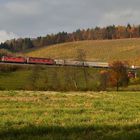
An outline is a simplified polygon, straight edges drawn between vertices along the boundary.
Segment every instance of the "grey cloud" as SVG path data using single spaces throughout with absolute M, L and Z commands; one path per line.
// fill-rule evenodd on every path
M 42 35 L 46 35 L 48 33 L 55 33 L 61 31 L 66 31 L 71 32 L 79 28 L 87 28 L 94 27 L 100 25 L 104 26 L 112 24 L 126 24 L 128 23 L 139 24 L 140 20 L 138 19 L 140 12 L 139 8 L 140 2 L 139 0 L 23 0 L 6 0 L 4 1 L 0 1 L 0 30 L 5 30 L 13 32 L 18 35 L 22 37 L 33 37 Z
M 0 31 L 0 43 L 2 42 L 6 42 L 4 41 L 12 39 L 14 38 L 18 38 L 19 37 L 15 34 L 11 32 L 7 32 L 3 30 L 4 31 Z

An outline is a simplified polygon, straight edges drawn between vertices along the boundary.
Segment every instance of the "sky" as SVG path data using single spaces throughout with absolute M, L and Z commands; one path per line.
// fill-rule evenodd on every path
M 0 43 L 13 38 L 26 37 L 30 37 L 32 38 L 40 36 L 44 36 L 48 34 L 64 31 L 68 32 L 72 32 L 79 28 L 82 29 L 93 28 L 97 26 L 101 26 L 101 27 L 109 25 L 127 25 L 128 23 L 137 25 L 140 24 L 140 7 L 139 9 L 140 4 L 140 0 L 0 0 Z

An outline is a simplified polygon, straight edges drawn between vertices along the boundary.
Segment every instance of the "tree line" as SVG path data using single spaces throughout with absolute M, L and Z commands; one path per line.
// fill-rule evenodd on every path
M 34 48 L 38 48 L 43 46 L 47 46 L 60 43 L 70 42 L 86 40 L 100 40 L 111 39 L 115 39 L 134 38 L 139 38 L 140 36 L 140 25 L 136 25 L 138 26 L 128 24 L 127 26 L 117 26 L 113 25 L 105 27 L 98 27 L 87 29 L 79 29 L 74 32 L 70 33 L 64 32 L 60 32 L 56 34 L 49 34 L 43 37 L 38 37 L 33 39 L 29 38 L 22 38 L 10 40 L 0 44 L 0 49 L 6 49 L 13 52 L 20 52 L 24 51 L 28 49 Z

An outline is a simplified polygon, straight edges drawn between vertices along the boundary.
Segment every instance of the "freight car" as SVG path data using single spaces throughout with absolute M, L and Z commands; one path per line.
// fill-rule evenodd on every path
M 65 64 L 69 66 L 83 66 L 84 64 L 84 62 L 80 61 L 75 61 L 69 60 L 65 60 Z
M 109 66 L 110 65 L 106 62 L 84 62 L 84 66 L 91 67 L 97 67 L 98 68 L 99 67 L 108 68 Z
M 54 60 L 56 64 L 56 65 L 69 66 L 83 66 L 84 64 L 84 62 L 80 61 L 68 60 L 56 59 Z
M 55 60 L 55 64 L 61 66 L 61 65 L 64 66 L 65 64 L 65 60 L 59 59 L 55 59 L 54 62 Z

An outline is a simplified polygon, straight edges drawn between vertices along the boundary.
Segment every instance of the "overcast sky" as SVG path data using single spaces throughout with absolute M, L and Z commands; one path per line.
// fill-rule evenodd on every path
M 0 0 L 0 42 L 8 39 L 20 37 L 33 37 L 42 36 L 51 33 L 55 33 L 60 31 L 64 31 L 71 32 L 77 29 L 82 28 L 91 28 L 97 26 L 103 26 L 115 24 L 116 25 L 126 25 L 127 23 L 136 24 L 140 24 L 140 0 Z

